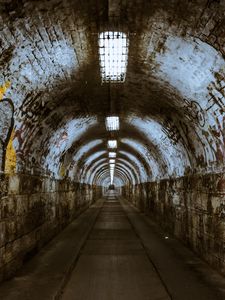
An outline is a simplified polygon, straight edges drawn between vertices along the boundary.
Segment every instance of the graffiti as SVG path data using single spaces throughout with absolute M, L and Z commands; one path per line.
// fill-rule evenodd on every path
M 214 110 L 217 111 L 221 114 L 224 114 L 225 112 L 224 98 L 225 96 L 225 86 L 222 85 L 222 79 L 220 75 L 216 73 L 215 76 L 217 80 L 216 81 L 211 83 L 208 87 L 208 89 L 210 97 L 208 100 L 208 106 L 206 110 L 207 111 L 211 110 L 214 106 L 218 107 Z
M 14 116 L 14 107 L 13 103 L 10 98 L 9 100 L 8 98 L 3 99 L 5 94 L 7 90 L 10 86 L 10 82 L 8 80 L 4 85 L 0 87 L 0 142 L 0 160 L 1 158 L 0 165 L 0 170 L 3 172 L 8 172 L 13 171 L 15 170 L 16 162 L 16 156 L 15 151 L 13 147 L 13 138 Z
M 0 140 L 2 152 L 0 156 L 1 156 L 1 171 L 5 171 L 5 166 L 7 155 L 9 158 L 9 151 L 7 154 L 7 149 L 9 149 L 8 144 L 12 145 L 12 135 L 14 124 L 14 106 L 11 100 L 9 99 L 4 99 L 0 101 L 0 116 L 1 121 L 0 126 Z
M 16 168 L 16 152 L 13 144 L 14 136 L 15 132 L 13 128 L 10 139 L 7 146 L 6 151 L 5 169 L 5 172 L 10 174 L 15 172 Z
M 173 120 L 169 117 L 167 117 L 165 121 L 163 123 L 163 131 L 167 136 L 169 138 L 172 140 L 174 145 L 176 145 L 180 140 L 182 138 L 180 132 L 178 128 L 173 122 Z
M 225 116 L 224 116 L 221 123 L 220 123 L 218 119 L 216 119 L 217 127 L 216 125 L 212 126 L 209 126 L 208 131 L 209 132 L 204 132 L 204 136 L 205 135 L 210 146 L 210 147 L 214 153 L 216 161 L 223 162 L 224 160 L 225 154 L 224 150 L 225 144 Z M 210 136 L 209 134 L 210 132 Z
M 10 82 L 8 81 L 2 86 L 0 86 L 0 101 L 3 99 L 4 95 L 9 87 L 10 87 Z
M 57 148 L 60 148 L 63 143 L 67 141 L 68 137 L 68 134 L 66 130 L 69 128 L 65 128 L 65 130 L 63 130 L 63 131 L 59 133 L 58 138 L 59 139 L 57 139 L 55 144 Z
M 66 173 L 66 166 L 65 168 L 64 164 L 61 164 L 59 171 L 59 175 L 61 179 L 62 178 L 65 177 Z
M 31 140 L 32 140 L 32 135 L 34 135 L 35 128 L 31 127 L 28 127 L 26 123 L 25 125 L 24 122 L 21 127 L 16 128 L 14 134 L 14 144 L 16 148 L 17 162 L 17 168 L 19 167 L 21 171 L 23 167 L 26 158 L 27 162 L 32 160 L 32 158 L 29 153 L 30 147 L 31 144 L 27 143 Z M 40 150 L 36 149 L 36 153 L 37 152 Z
M 224 200 L 216 210 L 216 214 L 217 214 L 220 220 L 224 220 L 225 218 L 225 203 Z
M 187 124 L 184 122 L 180 120 L 179 123 L 180 126 L 185 136 L 188 136 L 189 131 L 188 128 L 189 128 Z
M 22 147 L 23 143 L 23 138 L 25 129 L 25 125 L 22 125 L 20 128 L 16 129 L 14 136 L 14 139 L 17 145 L 17 153 L 23 153 Z
M 1 158 L 0 166 L 0 170 L 3 172 L 7 171 L 7 172 L 12 169 L 14 170 L 15 168 L 15 154 L 12 143 L 13 139 L 14 116 L 14 107 L 13 103 L 10 98 L 9 100 L 8 98 L 3 99 L 4 95 L 10 84 L 8 81 L 4 86 L 0 87 L 0 121 L 1 119 L 0 126 L 0 142 L 1 146 L 0 151 L 0 160 Z
M 189 159 L 189 161 L 192 161 L 192 157 L 190 153 L 195 154 L 195 148 L 193 144 L 193 140 L 189 138 L 190 125 L 187 125 L 183 120 L 179 120 L 179 121 L 176 126 L 171 118 L 167 118 L 164 122 L 163 124 L 164 126 L 163 131 L 167 136 L 167 137 L 171 139 L 173 145 L 177 145 L 180 141 L 186 152 L 186 153 Z
M 205 119 L 204 112 L 200 105 L 195 101 L 189 101 L 186 99 L 184 99 L 185 105 L 183 108 L 183 110 L 187 119 L 191 122 L 193 122 L 201 127 L 204 127 L 205 123 Z

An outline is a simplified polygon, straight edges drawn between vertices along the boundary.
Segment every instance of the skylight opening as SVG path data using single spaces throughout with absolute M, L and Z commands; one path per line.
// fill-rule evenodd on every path
M 116 152 L 109 152 L 109 158 L 116 158 Z
M 127 35 L 122 32 L 117 32 L 108 31 L 102 32 L 99 36 L 99 48 L 100 62 L 101 70 L 102 82 L 112 82 L 116 83 L 125 81 L 127 65 L 128 55 L 128 42 Z
M 114 170 L 110 170 L 110 178 L 111 184 L 113 184 L 114 178 Z
M 106 122 L 106 130 L 109 131 L 114 131 L 119 130 L 119 117 L 117 116 L 109 116 L 111 117 L 106 117 L 105 124 Z
M 115 162 L 111 163 L 109 163 L 109 167 L 110 175 L 111 184 L 113 184 L 114 177 L 115 167 Z
M 108 148 L 111 149 L 116 149 L 117 147 L 117 141 L 115 140 L 109 140 L 108 143 Z

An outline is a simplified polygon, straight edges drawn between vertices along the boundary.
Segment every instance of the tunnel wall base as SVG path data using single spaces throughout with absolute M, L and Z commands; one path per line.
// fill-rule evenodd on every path
M 123 189 L 123 195 L 137 207 L 142 211 L 154 218 L 161 227 L 181 240 L 201 257 L 222 273 L 225 274 L 225 253 L 224 249 L 225 239 L 225 174 L 208 174 L 206 175 L 196 175 L 188 176 L 177 179 L 170 179 L 157 182 L 151 182 L 133 186 L 128 186 Z
M 0 181 L 0 194 L 1 198 L 0 203 L 0 281 L 7 279 L 13 276 L 23 263 L 40 250 L 40 248 L 72 221 L 78 215 L 98 198 L 101 196 L 101 188 L 72 182 L 65 180 L 56 180 L 49 178 L 39 177 L 28 175 L 14 175 L 12 176 L 5 176 Z

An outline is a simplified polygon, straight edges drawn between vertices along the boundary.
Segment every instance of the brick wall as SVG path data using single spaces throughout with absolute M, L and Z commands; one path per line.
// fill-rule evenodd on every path
M 77 183 L 73 183 L 65 180 L 58 181 L 50 178 L 24 175 L 13 175 L 15 176 L 5 177 L 1 180 L 0 219 L 0 281 L 11 277 L 15 272 L 26 260 L 34 254 L 47 242 L 75 218 L 80 212 L 86 208 L 100 196 L 101 192 L 100 188 Z
M 203 175 L 188 176 L 176 179 L 170 179 L 157 182 L 152 182 L 124 188 L 123 195 L 142 211 L 146 213 L 156 220 L 158 224 L 168 232 L 174 235 L 181 240 L 205 260 L 221 272 L 225 274 L 225 251 L 224 247 L 225 243 L 225 178 L 224 174 L 209 174 Z

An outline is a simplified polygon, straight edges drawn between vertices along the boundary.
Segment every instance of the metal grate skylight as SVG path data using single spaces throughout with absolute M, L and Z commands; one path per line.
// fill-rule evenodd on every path
M 119 117 L 117 116 L 109 116 L 111 117 L 106 117 L 105 124 L 106 122 L 106 127 L 107 131 L 114 131 L 119 130 Z
M 109 158 L 116 158 L 116 153 L 114 152 L 109 152 Z
M 102 32 L 99 36 L 99 46 L 100 62 L 101 68 L 102 82 L 112 82 L 116 83 L 125 81 L 126 72 L 128 55 L 128 42 L 127 35 L 122 32 L 117 32 L 108 31 Z
M 109 140 L 108 143 L 108 148 L 111 149 L 116 149 L 117 147 L 117 141 L 115 140 Z

